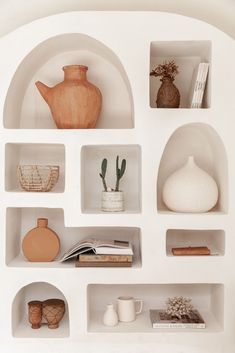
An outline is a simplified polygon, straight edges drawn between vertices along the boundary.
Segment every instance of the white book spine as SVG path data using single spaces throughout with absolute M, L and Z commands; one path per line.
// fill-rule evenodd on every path
M 197 105 L 198 104 L 197 108 L 201 108 L 202 104 L 203 97 L 205 89 L 205 88 L 207 77 L 209 66 L 209 64 L 205 63 L 204 66 L 203 74 L 201 84 L 200 82 L 200 87 L 198 99 Z
M 191 106 L 191 108 L 201 108 L 202 104 L 203 96 L 205 89 L 206 81 L 209 67 L 209 63 L 200 63 L 198 69 L 198 73 L 197 78 L 195 84 L 193 96 Z
M 196 108 L 196 103 L 198 98 L 199 90 L 199 82 L 201 81 L 203 69 L 203 63 L 200 63 L 198 67 L 196 79 L 194 85 L 193 94 L 191 104 L 191 108 Z
M 205 324 L 203 323 L 186 323 L 188 324 L 180 323 L 153 323 L 152 327 L 154 328 L 165 329 L 172 329 L 176 328 L 183 329 L 203 329 L 205 328 Z

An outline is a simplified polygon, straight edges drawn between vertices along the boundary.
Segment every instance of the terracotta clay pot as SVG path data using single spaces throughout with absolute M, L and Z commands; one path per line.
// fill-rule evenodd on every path
M 42 314 L 48 324 L 48 328 L 53 329 L 55 329 L 59 327 L 59 323 L 63 317 L 65 312 L 65 303 L 63 300 L 59 299 L 47 299 L 49 300 L 45 300 L 42 304 Z
M 168 77 L 164 77 L 161 79 L 162 83 L 158 91 L 156 103 L 158 108 L 178 108 L 180 104 L 180 94 L 178 88 L 174 85 L 173 80 Z
M 64 81 L 51 88 L 38 81 L 35 83 L 42 96 L 49 106 L 54 120 L 58 129 L 76 129 L 95 128 L 101 110 L 102 98 L 100 90 L 93 84 L 87 81 L 86 74 L 88 67 L 81 65 L 69 65 L 63 67 L 64 75 Z
M 42 315 L 42 302 L 40 301 L 36 301 L 30 301 L 28 304 L 28 319 L 31 324 L 32 329 L 38 329 L 41 327 Z
M 48 223 L 48 219 L 44 218 L 38 218 L 37 223 L 37 227 L 29 231 L 25 236 L 22 243 L 22 248 L 24 255 L 29 261 L 34 262 L 46 262 L 53 261 L 59 253 L 60 247 L 60 242 L 59 238 L 56 233 L 47 227 Z

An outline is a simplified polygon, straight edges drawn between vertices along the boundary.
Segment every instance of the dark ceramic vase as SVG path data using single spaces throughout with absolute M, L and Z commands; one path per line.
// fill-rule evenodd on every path
M 178 89 L 174 84 L 172 79 L 168 77 L 164 77 L 161 79 L 162 83 L 158 91 L 156 103 L 158 108 L 178 108 L 180 104 L 180 94 Z

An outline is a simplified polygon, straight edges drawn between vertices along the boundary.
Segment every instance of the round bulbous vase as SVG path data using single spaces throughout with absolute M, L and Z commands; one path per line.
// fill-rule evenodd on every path
M 169 209 L 175 212 L 196 213 L 201 213 L 210 211 L 217 203 L 219 194 L 217 185 L 214 179 L 207 173 L 195 164 L 194 156 L 190 156 L 184 166 L 175 172 L 168 178 L 163 186 L 162 197 L 165 204 Z
M 107 304 L 105 312 L 103 316 L 103 320 L 102 320 L 104 325 L 107 326 L 116 326 L 118 323 L 118 315 L 115 309 L 113 304 Z
M 42 302 L 42 314 L 44 318 L 47 322 L 48 324 L 48 328 L 53 329 L 55 329 L 59 327 L 59 323 L 63 317 L 65 312 L 65 303 L 63 300 L 59 299 L 49 299 Z
M 86 75 L 88 67 L 83 65 L 68 65 L 63 67 L 64 75 L 64 81 L 59 83 L 53 87 L 49 87 L 39 81 L 35 83 L 40 93 L 49 106 L 57 128 L 62 129 L 80 129 L 95 128 L 98 119 L 100 114 L 102 102 L 102 95 L 98 87 L 88 81 Z
M 180 104 L 180 94 L 178 89 L 173 82 L 175 80 L 168 77 L 163 77 L 161 80 L 162 83 L 158 91 L 156 103 L 158 108 L 178 108 Z
M 124 196 L 122 191 L 103 191 L 102 194 L 102 198 L 101 207 L 102 211 L 107 212 L 119 212 L 124 211 Z

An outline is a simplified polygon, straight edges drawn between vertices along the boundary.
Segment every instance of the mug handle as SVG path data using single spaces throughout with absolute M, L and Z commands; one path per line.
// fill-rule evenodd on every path
M 140 305 L 139 310 L 136 311 L 136 314 L 140 314 L 142 312 L 143 304 L 143 300 L 137 299 L 133 300 L 136 302 L 134 303 L 139 303 L 139 307 Z

